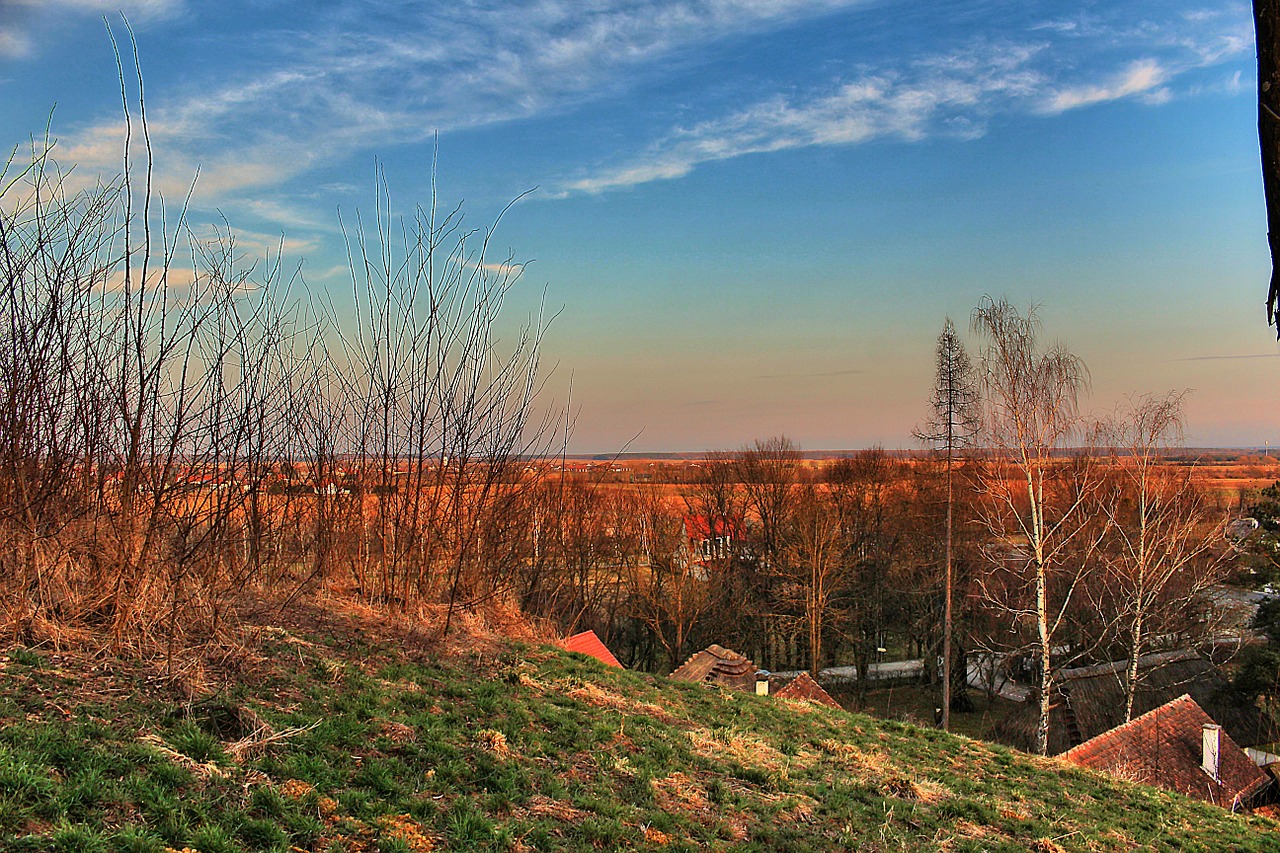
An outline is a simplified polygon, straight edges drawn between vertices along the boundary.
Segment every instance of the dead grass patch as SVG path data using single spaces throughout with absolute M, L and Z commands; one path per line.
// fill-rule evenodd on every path
M 759 769 L 776 769 L 783 772 L 788 762 L 786 756 L 764 740 L 754 735 L 734 730 L 725 730 L 719 733 L 703 728 L 694 728 L 686 733 L 696 753 L 705 758 L 721 759 L 728 756 L 743 765 Z
M 511 756 L 512 752 L 508 744 L 507 739 L 504 733 L 493 729 L 483 729 L 476 733 L 475 739 L 480 747 L 500 758 L 506 759 Z
M 441 839 L 433 833 L 429 834 L 424 832 L 422 826 L 408 814 L 387 815 L 379 819 L 377 824 L 384 837 L 400 841 L 414 853 L 428 853 L 435 850 Z
M 697 814 L 706 814 L 712 810 L 712 805 L 705 788 L 694 778 L 682 772 L 676 772 L 662 778 L 650 780 L 655 799 L 663 810 Z
M 865 750 L 847 743 L 828 739 L 820 743 L 821 748 L 826 752 L 845 761 L 853 772 L 876 777 L 884 776 L 896 768 L 884 752 L 878 750 Z
M 666 724 L 674 724 L 679 720 L 656 704 L 641 701 L 612 691 L 593 681 L 579 682 L 575 679 L 562 679 L 555 684 L 569 697 L 593 706 L 626 712 L 630 714 L 643 714 Z
M 238 763 L 242 763 L 247 758 L 265 752 L 270 745 L 283 742 L 314 729 L 320 724 L 319 720 L 305 726 L 290 727 L 277 732 L 254 714 L 254 718 L 258 720 L 258 727 L 248 735 L 228 744 L 224 748 L 227 754 Z
M 937 803 L 950 796 L 950 790 L 940 784 L 928 780 L 916 779 L 900 772 L 894 771 L 886 775 L 881 782 L 881 788 L 886 794 L 901 799 L 932 805 Z
M 643 836 L 645 843 L 652 844 L 658 846 L 666 846 L 670 844 L 672 839 L 670 835 L 647 825 L 643 827 Z
M 1008 836 L 998 829 L 960 818 L 950 829 L 941 830 L 935 838 L 939 849 L 946 850 L 954 848 L 957 840 L 981 841 L 989 839 L 994 842 L 998 839 L 1008 840 Z
M 415 741 L 417 738 L 416 730 L 411 726 L 395 721 L 384 721 L 379 728 L 379 733 L 395 744 L 400 744 Z
M 305 798 L 315 791 L 314 786 L 304 781 L 295 779 L 288 779 L 277 788 L 282 796 L 294 800 L 300 800 Z
M 215 777 L 220 778 L 229 778 L 229 773 L 211 762 L 201 762 L 173 749 L 161 738 L 154 734 L 149 733 L 140 737 L 139 740 L 157 751 L 173 762 L 187 769 L 203 780 Z
M 579 821 L 588 817 L 587 813 L 568 804 L 551 798 L 541 794 L 536 794 L 530 798 L 527 804 L 518 811 L 528 816 L 539 817 L 547 817 L 564 822 L 572 822 Z

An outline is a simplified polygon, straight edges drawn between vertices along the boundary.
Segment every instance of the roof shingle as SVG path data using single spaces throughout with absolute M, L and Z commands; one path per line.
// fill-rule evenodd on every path
M 1269 782 L 1269 778 L 1224 731 L 1220 730 L 1219 771 L 1216 781 L 1202 768 L 1202 733 L 1204 725 L 1215 722 L 1189 695 L 1185 694 L 1127 723 L 1095 737 L 1067 751 L 1062 757 L 1067 761 L 1125 779 L 1160 787 L 1233 809 L 1243 805 Z

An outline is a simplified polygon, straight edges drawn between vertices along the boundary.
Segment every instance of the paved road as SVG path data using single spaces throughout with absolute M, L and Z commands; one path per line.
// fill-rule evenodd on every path
M 972 688 L 985 691 L 987 686 L 983 671 L 984 666 L 996 665 L 996 692 L 1004 698 L 1017 702 L 1026 701 L 1031 693 L 1030 688 L 1013 682 L 999 673 L 998 661 L 993 661 L 988 656 L 974 655 L 968 665 L 968 683 Z M 923 673 L 923 659 L 909 659 L 871 664 L 868 670 L 869 680 L 875 681 L 917 678 Z M 857 667 L 852 666 L 826 668 L 820 671 L 818 680 L 824 684 L 834 684 L 851 683 L 857 679 Z M 781 671 L 770 674 L 790 678 L 798 676 L 802 671 Z
M 919 659 L 905 660 L 870 664 L 868 668 L 868 677 L 870 681 L 901 679 L 919 677 L 923 671 L 923 661 Z M 820 671 L 818 680 L 825 684 L 836 684 L 852 682 L 857 679 L 857 666 L 844 666 L 827 668 Z M 770 674 L 782 677 L 797 677 L 802 671 L 779 671 Z

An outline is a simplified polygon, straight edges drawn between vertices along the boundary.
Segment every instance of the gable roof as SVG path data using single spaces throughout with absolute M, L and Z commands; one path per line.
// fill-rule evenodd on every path
M 1131 721 L 1080 744 L 1062 755 L 1067 761 L 1125 779 L 1160 787 L 1233 809 L 1244 803 L 1269 783 L 1269 778 L 1222 729 L 1220 735 L 1218 779 L 1214 779 L 1201 767 L 1203 726 L 1215 722 L 1189 695 L 1185 694 Z
M 717 683 L 737 690 L 754 691 L 757 668 L 748 658 L 732 650 L 714 644 L 692 655 L 670 675 L 672 679 L 685 681 Z
M 836 708 L 841 708 L 840 704 L 829 695 L 807 672 L 803 672 L 774 693 L 773 695 L 779 698 L 795 700 L 805 700 Z
M 732 535 L 733 531 L 741 527 L 741 519 L 710 518 L 706 515 L 686 515 L 684 520 L 686 535 L 690 540 L 699 540 Z
M 1139 659 L 1140 678 L 1134 704 L 1135 718 L 1187 693 L 1218 722 L 1239 745 L 1250 746 L 1275 741 L 1278 736 L 1274 725 L 1258 707 L 1238 703 L 1223 695 L 1229 682 L 1212 662 L 1187 649 L 1146 655 Z M 1121 661 L 1063 670 L 1057 677 L 1051 699 L 1048 752 L 1056 755 L 1124 723 L 1127 664 Z M 995 726 L 995 739 L 1021 749 L 1032 751 L 1039 719 L 1038 702 L 1030 701 Z
M 612 667 L 623 668 L 622 665 L 597 636 L 593 630 L 588 630 L 572 636 L 562 641 L 560 645 L 568 651 L 581 653 L 595 658 Z

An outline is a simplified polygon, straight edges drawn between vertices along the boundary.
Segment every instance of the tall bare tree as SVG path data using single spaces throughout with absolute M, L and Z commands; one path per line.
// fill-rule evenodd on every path
M 857 670 L 856 690 L 859 702 L 864 701 L 869 687 L 870 666 L 880 652 L 888 628 L 899 609 L 896 582 L 908 521 L 906 505 L 910 498 L 902 464 L 878 446 L 860 452 L 851 458 L 838 460 L 828 470 L 828 489 L 836 509 L 843 549 L 840 579 L 844 593 L 838 613 L 830 621 L 839 625 L 845 638 L 851 643 Z
M 1123 681 L 1126 698 L 1126 722 L 1132 718 L 1135 698 L 1146 670 L 1140 670 L 1141 658 L 1161 645 L 1175 647 L 1213 634 L 1217 624 L 1210 593 L 1225 577 L 1226 565 L 1212 547 L 1220 541 L 1224 519 L 1215 519 L 1205 498 L 1192 479 L 1192 467 L 1169 465 L 1168 451 L 1182 442 L 1182 392 L 1136 398 L 1110 423 L 1112 448 L 1111 475 L 1098 501 L 1107 521 L 1106 545 L 1100 552 L 1105 571 L 1095 594 L 1099 622 L 1112 625 L 1128 660 Z
M 972 314 L 972 330 L 984 340 L 979 355 L 979 381 L 984 394 L 985 431 L 997 463 L 985 469 L 982 484 L 984 521 L 997 546 L 987 550 L 999 582 L 989 587 L 989 597 L 1019 620 L 1034 620 L 1039 681 L 1040 718 L 1036 738 L 1037 752 L 1047 753 L 1050 705 L 1055 672 L 1054 634 L 1065 619 L 1084 561 L 1075 550 L 1087 536 L 1082 511 L 1094 486 L 1094 473 L 1087 457 L 1070 464 L 1057 456 L 1079 432 L 1078 400 L 1087 383 L 1087 372 L 1082 360 L 1058 344 L 1044 349 L 1039 341 L 1040 325 L 1034 306 L 1024 314 L 1004 299 L 985 297 Z M 1030 598 L 1022 597 L 1021 567 L 1027 569 Z
M 930 402 L 932 411 L 928 420 L 915 434 L 917 439 L 932 447 L 943 455 L 945 464 L 946 498 L 944 569 L 943 666 L 941 689 L 942 715 L 941 725 L 944 730 L 949 729 L 952 698 L 953 574 L 954 467 L 959 451 L 972 446 L 980 426 L 980 401 L 976 379 L 971 362 L 949 316 L 938 339 L 935 382 Z
M 808 670 L 817 679 L 824 659 L 824 636 L 829 629 L 828 620 L 833 600 L 840 595 L 850 574 L 843 547 L 844 541 L 837 507 L 824 490 L 809 482 L 799 487 L 784 541 L 784 545 L 777 570 L 782 579 L 777 592 L 779 601 L 801 611 L 808 646 Z

